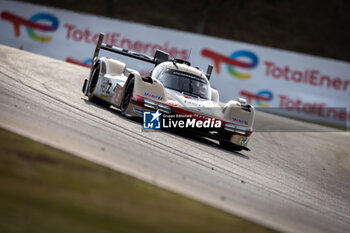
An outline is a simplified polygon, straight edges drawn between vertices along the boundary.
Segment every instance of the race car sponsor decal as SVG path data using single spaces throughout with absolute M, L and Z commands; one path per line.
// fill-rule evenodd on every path
M 163 99 L 163 97 L 158 95 L 153 94 L 148 92 L 146 92 L 145 91 L 144 96 L 156 99 L 161 100 Z
M 248 121 L 246 120 L 242 120 L 238 118 L 234 117 L 231 119 L 235 122 L 237 122 L 243 124 L 248 125 Z
M 135 113 L 143 115 L 144 111 L 140 109 L 136 108 L 134 108 L 134 111 Z
M 111 94 L 110 90 L 111 91 L 112 84 L 108 78 L 103 78 L 101 84 L 101 92 L 109 95 Z
M 185 101 L 184 99 L 184 104 L 188 106 L 190 106 L 203 107 L 203 106 L 195 101 L 194 101 L 187 99 Z
M 167 105 L 172 106 L 174 107 L 179 105 L 179 103 L 177 101 L 169 100 L 166 102 Z
M 248 140 L 244 138 L 241 138 L 240 141 L 241 144 L 243 145 L 247 144 Z

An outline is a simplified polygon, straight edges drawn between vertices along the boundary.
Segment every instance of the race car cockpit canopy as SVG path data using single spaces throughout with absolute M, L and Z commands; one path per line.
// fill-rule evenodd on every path
M 173 69 L 166 68 L 158 75 L 157 79 L 162 83 L 164 87 L 170 89 L 175 90 L 189 96 L 205 99 L 209 100 L 211 97 L 210 85 L 207 79 L 197 76 L 193 74 Z

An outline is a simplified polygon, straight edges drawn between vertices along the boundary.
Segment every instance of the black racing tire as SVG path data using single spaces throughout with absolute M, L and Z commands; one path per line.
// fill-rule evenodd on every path
M 125 92 L 122 100 L 120 108 L 121 110 L 122 115 L 124 115 L 125 116 L 131 99 L 133 91 L 134 85 L 134 77 L 132 77 L 127 84 L 126 89 L 125 87 Z
M 97 100 L 98 99 L 94 96 L 94 92 L 98 81 L 100 69 L 100 63 L 98 63 L 94 68 L 92 74 L 92 79 L 87 91 L 88 95 L 89 102 L 90 101 L 95 103 Z
M 94 92 L 98 81 L 100 70 L 100 63 L 98 63 L 94 68 L 93 72 L 92 73 L 92 78 L 90 86 L 88 88 L 88 98 L 90 102 L 97 104 L 104 107 L 109 108 L 110 106 L 110 104 L 94 96 Z
M 225 149 L 236 151 L 242 151 L 242 148 L 228 141 L 224 140 L 219 140 L 220 147 L 221 147 Z

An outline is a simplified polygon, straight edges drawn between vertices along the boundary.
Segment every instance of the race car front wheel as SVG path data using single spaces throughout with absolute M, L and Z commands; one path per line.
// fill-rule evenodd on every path
M 125 89 L 125 92 L 122 100 L 121 107 L 120 106 L 122 115 L 126 115 L 132 95 L 134 86 L 134 78 L 131 78 L 129 82 L 128 81 L 127 85 Z

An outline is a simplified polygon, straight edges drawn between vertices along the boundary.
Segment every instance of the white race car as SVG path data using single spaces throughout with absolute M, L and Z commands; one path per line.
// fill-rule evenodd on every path
M 157 50 L 153 58 L 137 53 L 102 43 L 104 34 L 100 34 L 93 58 L 89 78 L 84 81 L 82 90 L 90 101 L 106 106 L 113 106 L 121 110 L 122 114 L 126 116 L 144 117 L 145 113 L 155 112 L 159 115 L 164 113 L 163 122 L 163 128 L 179 127 L 191 129 L 201 133 L 205 136 L 219 140 L 221 146 L 235 150 L 249 150 L 247 146 L 251 133 L 252 135 L 255 115 L 254 107 L 246 103 L 245 99 L 239 98 L 229 101 L 225 105 L 220 104 L 218 91 L 210 86 L 209 81 L 213 67 L 209 65 L 206 74 L 197 67 L 192 67 L 188 61 L 177 59 L 170 59 L 167 53 Z M 154 64 L 154 68 L 149 76 L 142 76 L 138 71 L 127 68 L 125 63 L 115 59 L 104 57 L 97 58 L 101 49 L 116 53 Z

